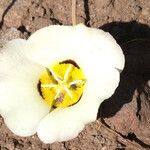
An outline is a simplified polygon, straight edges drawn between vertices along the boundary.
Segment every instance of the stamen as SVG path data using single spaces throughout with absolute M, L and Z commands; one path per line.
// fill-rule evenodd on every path
M 69 86 L 75 85 L 73 84 L 85 83 L 87 81 L 83 80 L 75 80 L 71 82 L 70 81 Z
M 54 98 L 56 100 L 58 97 L 61 91 L 60 89 L 57 89 L 57 92 Z
M 72 67 L 72 64 L 70 64 L 65 73 L 64 77 L 64 81 L 66 81 L 67 80 Z
M 62 93 L 60 93 L 58 97 L 56 99 L 57 102 L 59 103 L 63 102 L 64 98 L 64 94 Z
M 62 81 L 61 77 L 56 74 L 51 68 L 46 68 L 46 70 L 47 70 L 53 75 L 54 79 L 58 82 L 62 82 Z
M 65 88 L 65 90 L 71 99 L 73 98 L 73 97 L 70 91 L 67 87 L 63 87 Z
M 55 84 L 41 84 L 41 87 L 46 88 L 52 88 L 58 86 Z

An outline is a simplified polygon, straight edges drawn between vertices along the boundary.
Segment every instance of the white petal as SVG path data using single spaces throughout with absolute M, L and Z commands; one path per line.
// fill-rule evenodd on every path
M 26 44 L 26 40 L 20 39 L 10 41 L 1 51 L 0 56 L 0 81 L 1 83 L 2 79 L 10 79 L 11 81 L 14 80 L 14 81 L 19 78 L 26 79 L 29 75 L 29 78 L 30 80 L 39 78 L 39 74 L 43 71 L 44 68 L 37 64 L 31 61 L 27 58 L 24 55 L 23 50 Z
M 72 107 L 68 108 L 62 109 L 57 109 L 52 112 L 45 117 L 40 123 L 37 129 L 37 133 L 40 139 L 45 143 L 52 143 L 56 141 L 64 141 L 69 140 L 76 137 L 81 130 L 83 130 L 84 126 L 84 124 L 82 116 L 80 116 L 80 111 L 77 110 L 79 109 L 72 109 Z
M 14 109 L 10 109 L 12 110 L 7 113 L 8 114 L 4 116 L 4 120 L 7 126 L 11 131 L 17 135 L 22 136 L 30 136 L 36 133 L 36 129 L 40 121 L 44 116 L 48 114 L 49 110 L 49 109 L 44 103 L 37 101 L 33 100 L 35 101 L 30 100 L 32 101 L 27 103 L 27 102 L 22 105 L 19 106 Z
M 35 133 L 38 122 L 49 112 L 49 108 L 43 101 L 38 91 L 37 86 L 39 80 L 39 76 L 41 72 L 42 72 L 44 68 L 28 60 L 22 53 L 21 48 L 22 50 L 25 44 L 26 44 L 26 40 L 22 40 L 18 39 L 20 40 L 14 40 L 7 44 L 5 48 L 2 51 L 0 55 L 0 59 L 2 60 L 0 63 L 0 96 L 1 94 L 0 103 L 0 112 L 2 116 L 3 116 L 7 126 L 15 133 L 18 135 L 23 136 L 31 135 Z
M 1 52 L 0 55 L 0 90 L 1 95 L 0 104 L 0 110 L 2 109 L 6 110 L 3 108 L 8 105 L 7 102 L 6 97 L 12 97 L 12 98 L 18 94 L 24 94 L 28 92 L 33 88 L 34 89 L 29 93 L 33 93 L 32 91 L 36 91 L 34 93 L 38 93 L 37 90 L 37 84 L 39 80 L 39 76 L 43 69 L 42 67 L 30 61 L 22 54 L 22 50 L 26 43 L 26 40 L 18 39 L 17 40 L 13 40 L 9 42 Z M 9 101 L 13 103 L 13 100 L 10 99 Z M 2 98 L 5 97 L 5 99 Z M 6 105 L 5 103 L 6 101 Z
M 48 66 L 55 62 L 59 62 L 68 59 L 72 59 L 82 68 L 84 72 L 88 82 L 93 84 L 98 83 L 97 85 L 101 85 L 105 84 L 105 80 L 110 82 L 113 78 L 111 74 L 112 70 L 117 69 L 115 68 L 122 70 L 124 66 L 124 56 L 122 51 L 120 47 L 109 33 L 107 33 L 101 30 L 86 27 L 81 24 L 75 26 L 52 26 L 46 27 L 38 31 L 31 36 L 28 40 L 26 49 L 30 50 L 28 54 L 29 57 L 38 63 Z M 111 86 L 110 88 L 106 87 L 111 91 Z M 99 88 L 94 85 L 94 87 Z M 31 47 L 31 49 L 28 48 Z M 117 76 L 118 79 L 118 73 Z
M 95 78 L 95 81 L 94 79 L 89 81 L 86 86 L 87 86 L 83 95 L 83 96 L 80 101 L 81 104 L 83 109 L 82 110 L 84 113 L 85 111 L 84 115 L 85 123 L 87 123 L 95 120 L 97 116 L 98 109 L 100 105 L 104 100 L 109 98 L 115 91 L 118 86 L 120 79 L 120 75 L 118 71 L 118 70 L 111 68 L 113 69 L 102 71 L 103 72 L 98 71 L 96 72 L 97 74 Z
M 115 68 L 122 70 L 124 66 L 124 56 L 122 51 L 120 47 L 109 33 L 107 33 L 101 30 L 86 27 L 81 24 L 75 26 L 52 26 L 46 27 L 38 31 L 31 36 L 28 40 L 26 49 L 31 48 L 28 54 L 29 57 L 38 63 L 48 66 L 55 62 L 59 62 L 67 59 L 71 59 L 75 61 L 83 70 L 87 79 L 87 82 L 90 83 L 104 86 L 105 82 L 113 80 L 114 76 L 110 73 L 117 69 Z M 101 91 L 98 87 L 94 85 L 95 88 L 92 89 L 97 89 Z M 119 79 L 117 72 L 117 86 Z M 111 86 L 110 88 L 107 87 L 108 90 L 111 90 Z M 112 90 L 114 93 L 114 88 Z M 40 42 L 37 41 L 40 40 Z
M 78 59 L 83 59 L 84 56 L 90 60 L 97 56 L 105 66 L 108 66 L 115 67 L 122 70 L 124 66 L 124 57 L 122 51 L 120 47 L 113 38 L 110 34 L 98 29 L 94 29 L 83 26 L 85 25 L 80 24 L 79 25 L 73 26 L 64 26 L 54 25 L 41 29 L 36 32 L 27 40 L 26 55 L 35 61 L 46 66 L 51 64 L 52 63 L 59 62 L 68 59 L 72 59 L 78 63 Z
M 20 39 L 16 39 L 14 40 L 13 40 L 9 42 L 5 45 L 3 49 L 0 50 L 0 78 L 1 80 L 3 76 L 4 77 L 12 71 L 10 70 L 16 68 L 17 65 L 18 67 L 18 61 L 22 62 L 21 61 L 22 57 L 21 51 L 25 45 L 26 44 L 26 40 Z

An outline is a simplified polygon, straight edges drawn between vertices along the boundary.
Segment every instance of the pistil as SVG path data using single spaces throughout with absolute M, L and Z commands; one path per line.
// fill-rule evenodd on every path
M 82 94 L 84 85 L 86 81 L 81 70 L 73 65 L 74 64 L 59 64 L 54 67 L 50 68 L 46 68 L 47 75 L 45 74 L 41 80 L 41 89 L 44 96 L 44 98 L 48 99 L 48 103 L 49 101 L 52 103 L 49 103 L 57 107 L 61 106 L 62 107 L 71 105 L 77 102 Z M 60 68 L 60 67 L 64 67 L 65 68 Z M 58 71 L 57 73 L 57 69 L 59 69 Z M 53 97 L 52 99 L 49 97 Z M 62 74 L 59 73 L 63 72 L 62 73 Z M 79 74 L 79 79 L 78 77 Z M 82 77 L 83 79 L 80 78 Z M 72 88 L 75 87 L 77 88 Z M 63 77 L 62 75 L 63 73 Z M 49 92 L 49 96 L 48 94 Z

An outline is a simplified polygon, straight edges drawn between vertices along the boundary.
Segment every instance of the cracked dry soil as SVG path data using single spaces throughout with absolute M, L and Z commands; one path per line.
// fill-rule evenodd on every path
M 111 33 L 121 46 L 124 52 L 126 60 L 125 68 L 121 75 L 121 79 L 120 84 L 113 96 L 102 103 L 99 110 L 98 116 L 96 121 L 86 126 L 84 130 L 80 133 L 78 137 L 72 140 L 66 142 L 49 144 L 43 144 L 36 135 L 31 137 L 25 138 L 17 137 L 8 130 L 4 123 L 2 118 L 0 118 L 0 149 L 3 150 L 139 150 L 150 149 L 150 64 L 150 17 L 149 18 L 150 10 L 150 0 L 77 0 L 77 22 L 86 24 L 87 26 L 100 28 Z M 71 1 L 65 0 L 0 0 L 0 48 L 9 40 L 20 37 L 27 38 L 36 30 L 51 24 L 71 24 Z

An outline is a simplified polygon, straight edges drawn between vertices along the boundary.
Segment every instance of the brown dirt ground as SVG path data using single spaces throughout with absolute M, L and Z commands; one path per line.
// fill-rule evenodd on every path
M 90 27 L 102 28 L 102 29 L 111 33 L 124 50 L 126 61 L 126 66 L 121 75 L 121 82 L 114 95 L 109 99 L 104 101 L 100 107 L 97 121 L 87 125 L 77 138 L 66 142 L 49 144 L 43 144 L 36 135 L 31 137 L 25 138 L 17 137 L 8 130 L 4 123 L 2 118 L 0 118 L 0 149 L 3 150 L 126 150 L 139 150 L 150 149 L 150 80 L 150 27 L 149 29 L 150 21 L 150 0 L 77 0 L 77 23 L 83 23 Z M 30 36 L 34 31 L 50 24 L 71 24 L 71 1 L 65 0 L 0 0 L 0 47 L 9 40 L 19 37 L 26 38 Z

